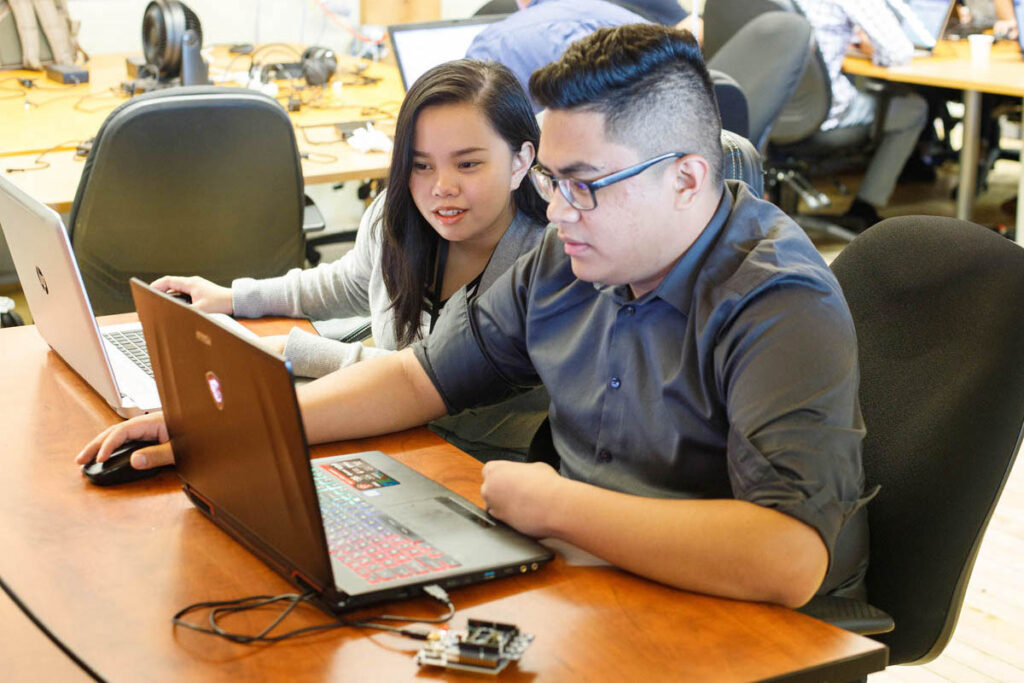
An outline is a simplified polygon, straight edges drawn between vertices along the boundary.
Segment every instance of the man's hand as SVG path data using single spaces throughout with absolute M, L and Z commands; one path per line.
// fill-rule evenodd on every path
M 508 461 L 492 461 L 485 464 L 482 471 L 484 480 L 481 491 L 489 513 L 527 535 L 537 537 L 552 536 L 548 512 L 559 500 L 558 489 L 565 481 L 552 467 L 544 463 L 519 463 Z
M 192 305 L 201 311 L 208 313 L 214 313 L 233 314 L 233 304 L 232 293 L 230 288 L 220 286 L 201 277 L 164 276 L 154 281 L 151 285 L 154 289 L 165 292 L 176 292 L 188 295 L 192 301 Z
M 873 45 L 870 39 L 864 31 L 857 27 L 855 30 L 855 37 L 853 43 L 854 46 L 862 52 L 869 58 L 873 57 L 874 50 Z
M 157 441 L 161 444 L 137 450 L 131 455 L 131 466 L 136 469 L 146 469 L 174 463 L 174 457 L 169 442 L 169 438 L 162 411 L 145 415 L 139 416 L 107 428 L 91 440 L 76 457 L 75 462 L 81 466 L 95 458 L 97 462 L 104 462 L 119 445 L 130 440 Z

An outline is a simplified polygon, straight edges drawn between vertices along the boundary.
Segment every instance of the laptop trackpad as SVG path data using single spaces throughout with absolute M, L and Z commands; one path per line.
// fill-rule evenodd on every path
M 387 514 L 400 523 L 415 531 L 429 542 L 438 541 L 468 533 L 475 534 L 482 527 L 493 527 L 495 524 L 478 511 L 473 510 L 453 499 L 445 496 L 440 496 L 435 498 L 416 501 L 386 509 Z

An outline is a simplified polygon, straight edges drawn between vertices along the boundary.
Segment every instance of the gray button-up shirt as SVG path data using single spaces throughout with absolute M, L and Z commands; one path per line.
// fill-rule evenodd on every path
M 729 182 L 713 219 L 655 290 L 633 300 L 627 286 L 603 286 L 577 280 L 554 230 L 482 296 L 448 315 L 447 322 L 413 350 L 452 412 L 496 400 L 542 381 L 549 391 L 552 435 L 564 476 L 612 490 L 658 498 L 736 498 L 779 510 L 816 528 L 828 548 L 831 566 L 820 593 L 859 595 L 867 559 L 866 517 L 855 513 L 862 504 L 863 478 L 860 449 L 864 431 L 859 409 L 856 340 L 851 316 L 836 280 L 802 230 L 774 206 L 753 196 L 743 183 Z

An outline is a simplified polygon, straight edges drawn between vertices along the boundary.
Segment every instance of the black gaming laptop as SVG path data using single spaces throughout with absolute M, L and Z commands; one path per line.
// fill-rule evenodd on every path
M 198 509 L 300 589 L 316 591 L 318 603 L 335 612 L 368 603 L 417 596 L 425 585 L 457 586 L 532 571 L 553 556 L 546 548 L 490 517 L 467 500 L 379 451 L 310 459 L 288 362 L 216 323 L 197 310 L 133 279 L 131 288 L 149 350 L 183 489 Z

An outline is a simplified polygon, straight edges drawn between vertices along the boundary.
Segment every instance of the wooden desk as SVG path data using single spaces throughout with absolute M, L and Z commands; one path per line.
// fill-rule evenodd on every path
M 1024 60 L 1016 43 L 1007 41 L 997 42 L 993 47 L 989 64 L 983 67 L 977 67 L 971 64 L 967 40 L 961 41 L 941 41 L 930 57 L 917 58 L 907 65 L 887 68 L 874 65 L 869 59 L 848 57 L 843 61 L 843 71 L 848 74 L 864 76 L 894 82 L 958 89 L 963 91 L 965 110 L 963 125 L 963 141 L 960 156 L 960 173 L 957 206 L 957 218 L 969 221 L 972 217 L 980 143 L 981 93 L 1006 95 L 1024 98 Z M 1018 201 L 1016 238 L 1019 244 L 1024 244 L 1024 203 Z M 1019 178 L 1018 196 L 1024 196 L 1024 171 Z
M 37 72 L 21 71 L 0 72 L 0 168 L 0 172 L 60 212 L 70 210 L 81 173 L 83 159 L 73 156 L 77 143 L 94 136 L 110 112 L 128 99 L 118 88 L 126 76 L 124 62 L 126 55 L 98 55 L 89 62 L 90 82 L 79 86 L 63 86 L 47 80 Z M 328 183 L 384 176 L 390 163 L 389 155 L 381 152 L 361 153 L 339 139 L 332 125 L 338 122 L 368 119 L 380 120 L 386 129 L 391 126 L 404 95 L 399 73 L 394 65 L 358 62 L 366 66 L 364 75 L 381 79 L 373 85 L 344 85 L 353 77 L 342 75 L 358 64 L 356 59 L 342 56 L 335 82 L 343 85 L 324 88 L 315 103 L 291 114 L 300 151 L 311 155 L 302 162 L 306 184 Z M 211 76 L 216 78 L 227 70 L 238 71 L 248 67 L 248 58 L 232 59 L 223 47 L 217 47 L 210 68 Z M 20 97 L 11 89 L 14 77 L 33 78 L 39 85 Z M 271 61 L 297 60 L 290 50 L 267 51 L 261 58 Z M 44 161 L 50 165 L 47 169 L 22 172 L 7 170 L 34 168 L 37 156 L 45 151 Z
M 419 643 L 389 634 L 342 629 L 271 646 L 241 646 L 171 626 L 170 616 L 181 607 L 197 601 L 292 591 L 287 583 L 190 507 L 172 473 L 121 488 L 105 490 L 90 486 L 77 472 L 71 457 L 97 431 L 117 417 L 47 347 L 32 327 L 0 329 L 0 359 L 4 388 L 0 396 L 0 413 L 4 420 L 4 472 L 0 484 L 0 578 L 53 635 L 101 677 L 113 680 L 410 680 L 419 673 L 411 658 Z M 518 667 L 504 672 L 500 680 L 547 681 L 584 680 L 754 680 L 768 677 L 849 680 L 883 668 L 888 654 L 882 645 L 780 607 L 710 598 L 668 588 L 608 567 L 574 567 L 559 558 L 535 574 L 452 590 L 458 628 L 470 617 L 514 622 L 537 637 Z M 479 504 L 480 464 L 422 428 L 385 437 L 316 447 L 313 456 L 380 448 Z M 436 615 L 437 607 L 421 600 L 388 606 L 390 613 Z M 325 615 L 306 608 L 286 621 L 291 628 L 325 622 Z M 238 618 L 232 626 L 252 631 L 267 618 Z M 279 327 L 257 329 L 262 333 L 280 333 Z

